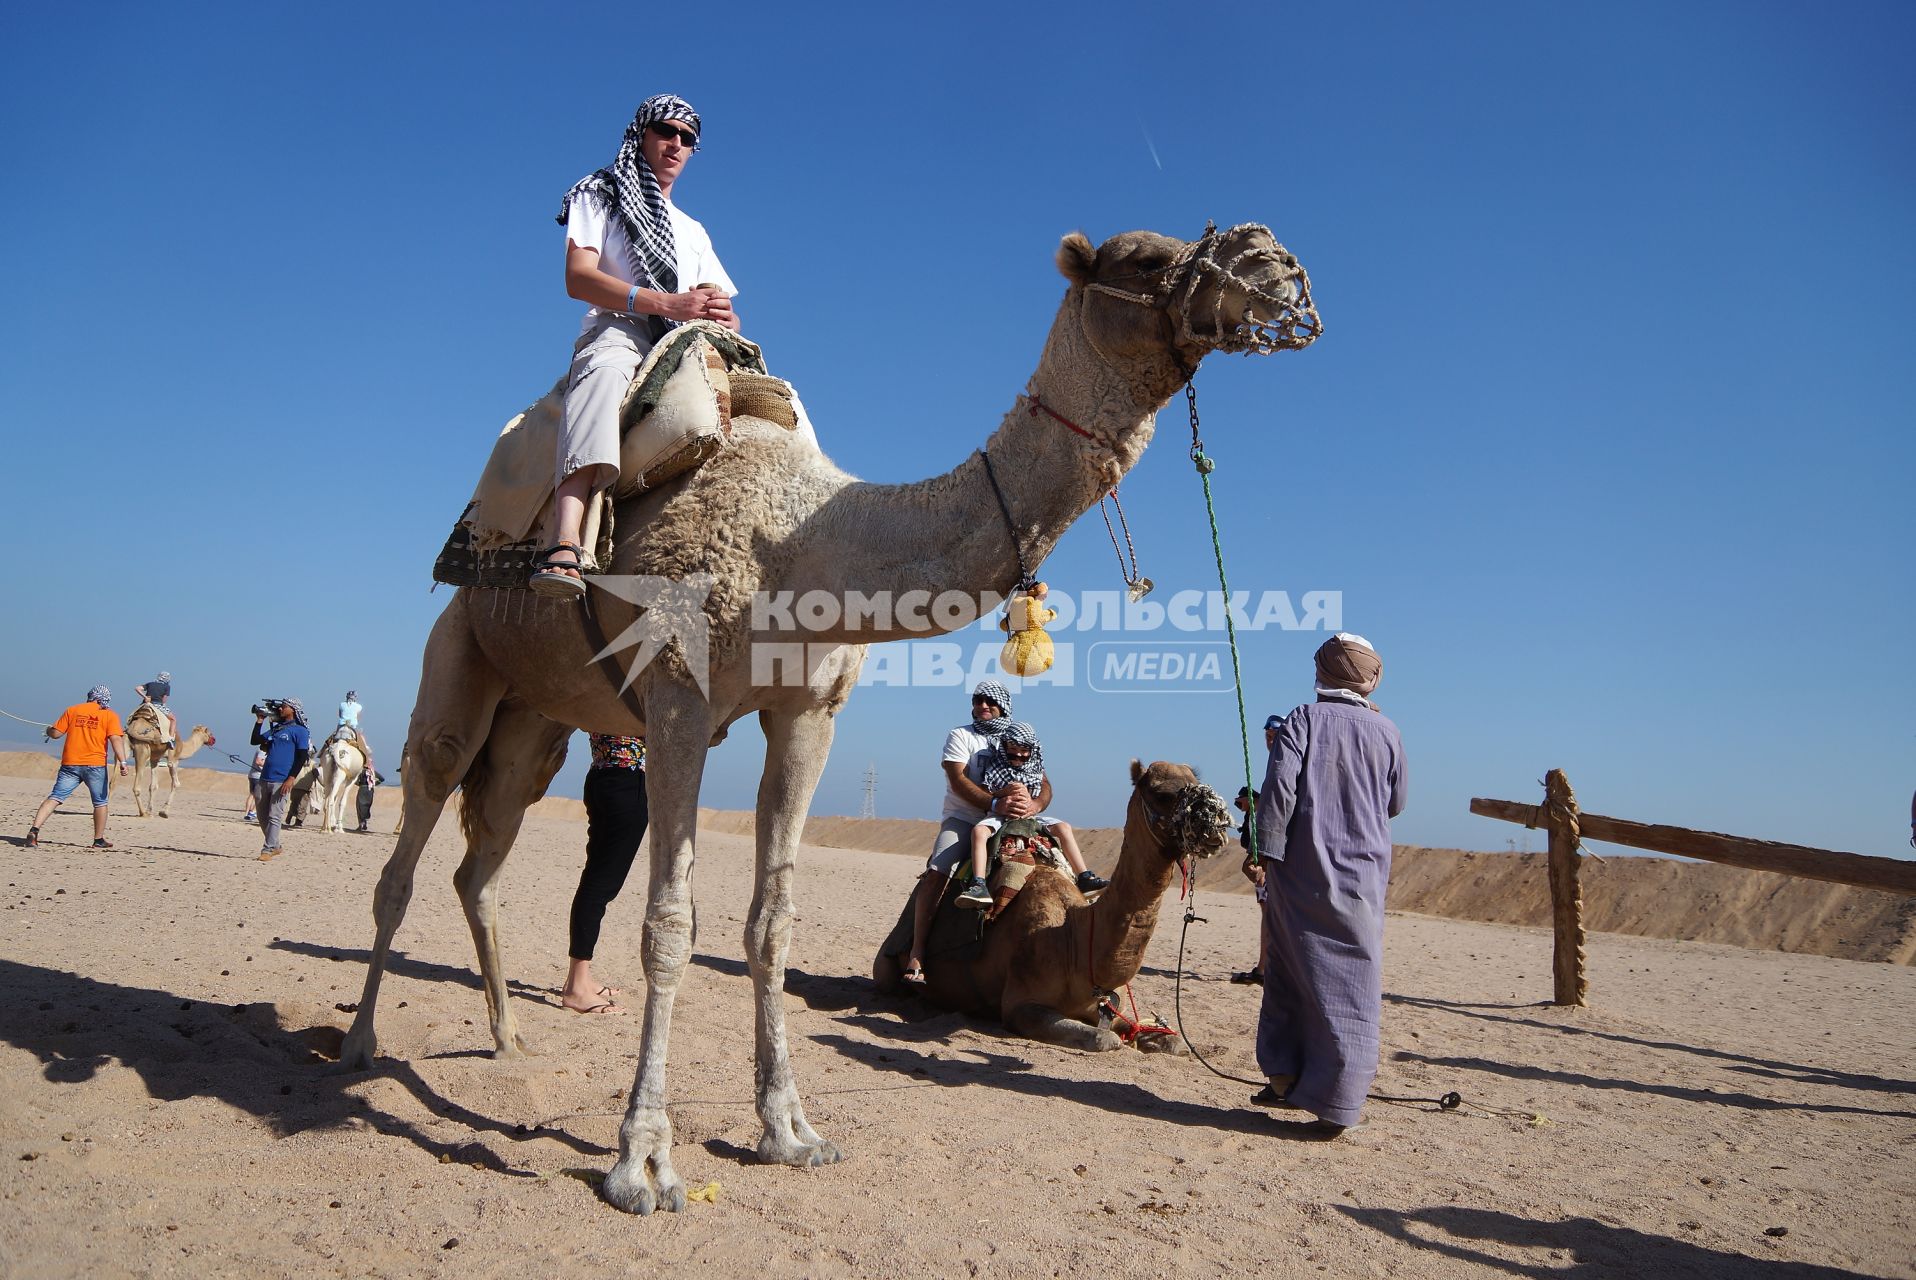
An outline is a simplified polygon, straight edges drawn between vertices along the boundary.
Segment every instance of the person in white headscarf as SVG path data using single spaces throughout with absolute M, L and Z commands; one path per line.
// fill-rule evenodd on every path
M 1399 729 L 1369 700 L 1381 678 L 1382 660 L 1364 637 L 1340 632 L 1316 652 L 1316 701 L 1296 708 L 1278 726 L 1256 808 L 1256 831 L 1265 885 L 1263 995 L 1256 1040 L 1257 1061 L 1269 1084 L 1251 1100 L 1261 1105 L 1296 1107 L 1316 1115 L 1316 1130 L 1331 1137 L 1356 1124 L 1378 1067 L 1385 898 L 1393 849 L 1389 822 L 1406 807 L 1407 771 Z
M 580 541 L 588 500 L 618 478 L 619 413 L 632 379 L 649 351 L 672 326 L 706 319 L 736 331 L 739 324 L 730 299 L 737 291 L 701 225 L 678 209 L 671 197 L 689 159 L 702 143 L 702 119 L 686 100 L 671 94 L 658 94 L 640 104 L 613 163 L 586 176 L 565 194 L 558 220 L 566 226 L 566 289 L 569 296 L 589 304 L 574 352 L 556 458 L 556 487 L 547 534 L 550 545 L 541 552 L 529 584 L 538 593 L 565 599 L 584 595 Z

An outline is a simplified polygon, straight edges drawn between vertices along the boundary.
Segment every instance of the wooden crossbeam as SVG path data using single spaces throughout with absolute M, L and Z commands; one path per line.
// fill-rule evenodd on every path
M 1841 852 L 1664 825 L 1647 824 L 1588 813 L 1577 814 L 1583 838 L 1750 869 L 1916 896 L 1916 861 Z M 1472 798 L 1469 809 L 1473 814 L 1536 828 L 1548 828 L 1542 806 L 1495 799 Z

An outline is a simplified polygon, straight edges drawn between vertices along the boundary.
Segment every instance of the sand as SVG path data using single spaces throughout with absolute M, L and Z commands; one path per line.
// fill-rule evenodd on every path
M 557 1009 L 568 903 L 581 861 L 582 829 L 559 805 L 530 817 L 505 877 L 505 945 L 522 1027 L 540 1057 L 493 1062 L 468 934 L 448 881 L 459 852 L 450 822 L 430 842 L 381 1006 L 382 1062 L 373 1073 L 341 1074 L 328 1061 L 360 990 L 373 884 L 392 837 L 289 833 L 285 857 L 262 865 L 234 792 L 183 791 L 169 820 L 113 818 L 114 851 L 93 852 L 84 812 L 55 816 L 40 849 L 6 847 L 0 935 L 0 1273 L 10 1276 L 614 1275 L 692 1264 L 694 1274 L 783 1276 L 1038 1275 L 1626 1276 L 1916 1276 L 1916 972 L 1907 966 L 1608 934 L 1592 938 L 1593 1008 L 1546 1007 L 1550 938 L 1540 929 L 1392 914 L 1380 1093 L 1407 1099 L 1460 1091 L 1464 1109 L 1373 1102 L 1364 1128 L 1334 1143 L 1313 1143 L 1191 1059 L 1075 1053 L 1008 1037 L 994 1026 L 875 995 L 863 975 L 917 868 L 905 857 L 810 845 L 803 852 L 787 1003 L 796 1069 L 812 1122 L 848 1152 L 843 1165 L 804 1171 L 753 1164 L 750 990 L 739 940 L 750 889 L 748 841 L 714 830 L 701 841 L 701 936 L 678 1001 L 669 1090 L 678 1168 L 692 1188 L 717 1181 L 716 1202 L 639 1220 L 604 1207 L 590 1184 L 610 1163 L 637 1048 L 638 1019 L 580 1018 Z M 1206 892 L 1189 940 L 1185 1030 L 1221 1071 L 1249 1075 L 1257 991 L 1223 980 L 1251 956 L 1257 920 L 1248 897 Z M 639 998 L 642 873 L 613 906 L 595 968 Z M 1143 1008 L 1171 1013 L 1180 913 L 1170 901 L 1135 992 Z M 44 786 L 0 778 L 0 830 L 20 832 Z

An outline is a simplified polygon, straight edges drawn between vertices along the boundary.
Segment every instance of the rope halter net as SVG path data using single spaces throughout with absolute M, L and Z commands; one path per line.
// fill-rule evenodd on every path
M 1139 275 L 1160 277 L 1157 286 L 1145 292 L 1126 291 L 1103 281 L 1089 284 L 1087 290 L 1154 308 L 1175 307 L 1181 326 L 1179 340 L 1186 345 L 1243 354 L 1264 354 L 1305 348 L 1322 335 L 1322 323 L 1313 302 L 1308 274 L 1295 257 L 1261 223 L 1238 224 L 1221 233 L 1209 222 L 1202 237 L 1185 248 L 1171 264 Z M 1223 309 L 1232 293 L 1244 296 L 1240 313 L 1227 318 Z M 1207 310 L 1211 333 L 1198 334 L 1193 323 Z M 1200 285 L 1210 287 L 1209 308 L 1197 306 Z
M 1143 805 L 1147 828 L 1167 858 L 1180 861 L 1188 856 L 1207 857 L 1215 855 L 1223 846 L 1231 826 L 1225 802 L 1215 790 L 1202 783 L 1191 784 L 1179 792 L 1176 808 L 1169 815 L 1159 816 L 1144 799 L 1141 781 L 1138 791 L 1139 802 Z

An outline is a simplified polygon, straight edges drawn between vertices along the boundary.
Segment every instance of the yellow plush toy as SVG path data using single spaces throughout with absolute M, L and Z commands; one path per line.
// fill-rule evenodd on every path
M 1049 590 L 1045 583 L 1036 582 L 1027 590 L 1016 590 L 1008 600 L 1006 615 L 999 620 L 1000 629 L 1010 633 L 1001 651 L 1000 664 L 1005 671 L 1023 677 L 1035 676 L 1049 669 L 1054 663 L 1054 643 L 1043 628 L 1058 615 L 1056 610 L 1047 607 L 1042 603 Z

